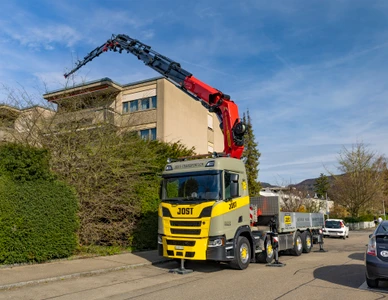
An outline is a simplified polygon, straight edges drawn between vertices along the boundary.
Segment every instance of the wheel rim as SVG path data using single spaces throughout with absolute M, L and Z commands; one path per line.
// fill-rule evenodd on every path
M 296 242 L 296 244 L 298 251 L 301 251 L 303 246 L 302 247 L 302 242 L 300 237 L 297 237 Z
M 307 248 L 311 248 L 311 238 L 312 237 L 308 236 L 306 238 L 306 244 Z
M 243 244 L 242 246 L 241 244 L 240 251 L 240 256 L 242 263 L 246 264 L 245 263 L 249 260 L 249 249 L 247 245 L 248 244 Z
M 267 253 L 267 257 L 272 257 L 273 253 L 273 248 L 271 244 L 272 243 L 267 243 L 266 251 Z

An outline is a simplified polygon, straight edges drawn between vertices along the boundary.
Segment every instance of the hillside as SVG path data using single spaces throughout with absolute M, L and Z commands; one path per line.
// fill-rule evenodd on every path
M 314 195 L 315 194 L 314 187 L 317 178 L 313 178 L 311 179 L 306 179 L 300 182 L 300 183 L 290 185 L 300 190 L 307 191 L 310 195 Z M 272 187 L 275 186 L 270 184 L 270 183 L 261 182 L 262 187 L 264 188 L 268 187 Z M 331 182 L 335 179 L 331 176 L 327 176 L 330 183 L 333 183 Z

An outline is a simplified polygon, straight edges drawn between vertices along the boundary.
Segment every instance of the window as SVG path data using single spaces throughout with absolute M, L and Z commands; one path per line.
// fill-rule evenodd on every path
M 342 225 L 340 221 L 331 220 L 327 220 L 325 223 L 325 227 L 327 228 L 340 229 L 343 224 Z
M 208 127 L 209 129 L 213 129 L 213 115 L 209 114 L 208 115 Z
M 138 111 L 138 100 L 133 100 L 135 101 L 123 102 L 123 108 L 122 113 L 125 113 Z
M 225 192 L 225 199 L 227 199 L 231 197 L 230 185 L 231 183 L 231 174 L 229 172 L 225 172 L 224 178 L 225 186 L 224 190 Z
M 180 198 L 184 198 L 189 201 L 196 201 L 199 203 L 207 201 L 212 201 L 221 199 L 220 190 L 220 173 L 216 171 L 211 173 L 198 173 L 194 175 L 180 175 L 177 177 L 164 178 L 163 183 L 163 200 L 173 199 Z
M 135 101 L 130 101 L 130 112 L 133 112 L 138 111 L 138 100 L 133 100 Z
M 156 140 L 156 128 L 152 128 L 150 131 L 151 135 L 151 140 Z
M 156 140 L 156 128 L 150 128 L 152 129 L 148 129 L 140 130 L 140 135 L 142 139 L 147 140 Z
M 131 101 L 123 102 L 123 113 L 134 112 L 141 110 L 155 109 L 157 106 L 157 97 L 155 96 L 154 96 L 146 98 L 133 100 Z M 139 101 L 140 103 L 140 110 L 139 107 Z
M 152 98 L 151 96 L 151 100 L 152 104 L 151 103 L 151 108 L 157 108 L 157 100 L 156 96 L 153 96 Z
M 150 108 L 150 102 L 148 98 L 146 99 L 142 99 L 141 102 L 141 108 L 142 110 L 146 110 Z
M 147 129 L 145 130 L 141 130 L 140 133 L 141 138 L 146 140 L 149 139 L 149 130 Z
M 122 113 L 128 113 L 128 109 L 129 107 L 128 102 L 124 102 L 123 104 L 123 108 Z
M 157 100 L 156 96 L 152 96 L 152 97 L 141 99 L 141 108 L 142 110 L 153 109 L 157 107 Z

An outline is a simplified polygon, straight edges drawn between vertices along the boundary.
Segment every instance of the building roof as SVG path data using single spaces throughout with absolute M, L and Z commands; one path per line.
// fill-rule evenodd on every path
M 120 92 L 124 88 L 130 86 L 136 85 L 165 78 L 160 76 L 158 77 L 150 78 L 148 79 L 130 83 L 123 85 L 115 82 L 111 79 L 107 77 L 92 81 L 82 83 L 82 84 L 72 86 L 64 89 L 60 89 L 44 94 L 43 98 L 51 102 L 56 103 L 60 100 L 71 98 L 75 96 L 83 95 L 91 93 L 98 93 L 102 92 L 106 93 L 113 92 Z

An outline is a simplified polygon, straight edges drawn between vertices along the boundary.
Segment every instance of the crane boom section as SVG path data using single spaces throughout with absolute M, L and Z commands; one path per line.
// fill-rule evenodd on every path
M 181 68 L 180 64 L 165 56 L 151 49 L 151 47 L 135 39 L 123 34 L 114 35 L 105 43 L 101 46 L 96 48 L 84 57 L 83 61 L 78 61 L 74 69 L 64 75 L 66 78 L 101 54 L 108 51 L 112 51 L 121 53 L 125 51 L 134 55 L 146 65 L 150 67 L 163 76 L 176 86 L 185 92 L 197 101 L 201 101 L 202 105 L 210 111 L 215 112 L 221 124 L 220 125 L 224 135 L 224 150 L 225 154 L 235 158 L 241 158 L 244 147 L 244 142 L 243 138 L 245 131 L 245 126 L 239 117 L 237 105 L 231 100 L 229 96 L 203 82 L 196 78 L 189 72 Z

